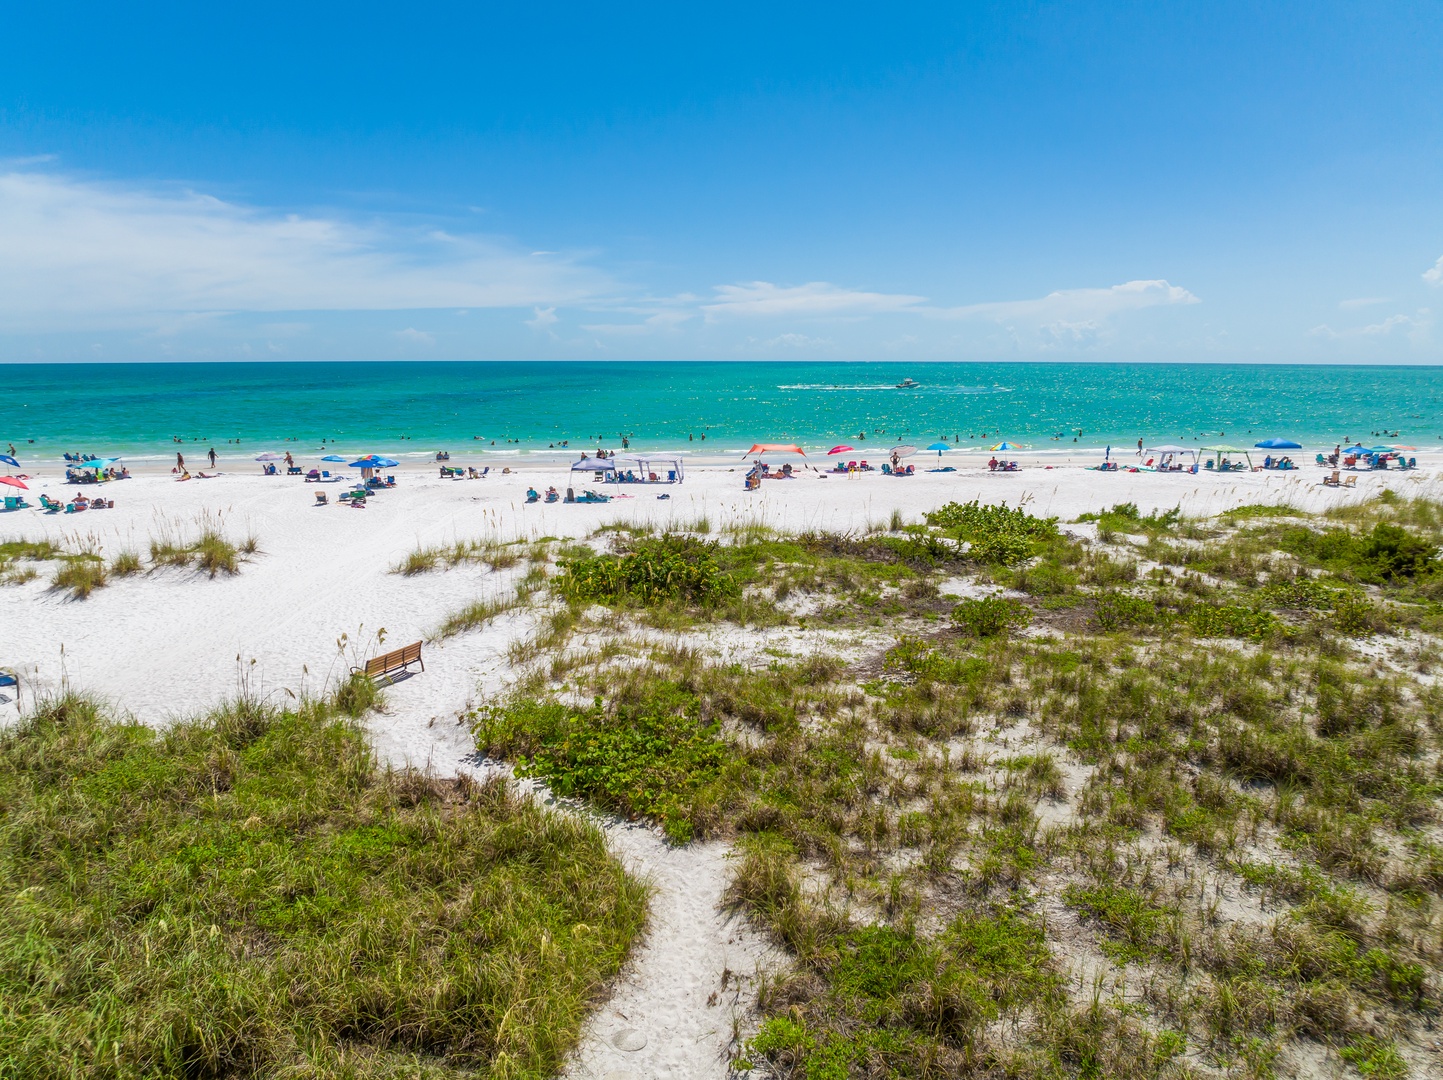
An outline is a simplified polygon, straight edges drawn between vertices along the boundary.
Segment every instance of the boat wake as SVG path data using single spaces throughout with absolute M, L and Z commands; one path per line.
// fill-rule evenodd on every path
M 949 394 L 981 395 L 1013 392 L 1013 388 L 1000 386 L 943 386 L 921 385 L 903 388 L 895 384 L 785 384 L 777 386 L 778 390 L 821 392 L 852 392 L 893 391 L 904 389 Z

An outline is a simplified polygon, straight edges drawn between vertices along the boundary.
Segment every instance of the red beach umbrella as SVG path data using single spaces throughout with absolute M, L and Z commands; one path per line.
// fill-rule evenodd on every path
M 13 476 L 6 475 L 0 477 L 0 485 L 8 485 L 23 490 L 28 490 L 27 485 L 17 478 Z
M 847 445 L 841 445 L 835 447 L 828 451 L 829 456 L 841 453 L 854 452 L 854 447 Z

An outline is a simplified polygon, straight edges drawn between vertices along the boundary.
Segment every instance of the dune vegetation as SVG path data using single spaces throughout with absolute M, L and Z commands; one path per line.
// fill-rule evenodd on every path
M 608 854 L 599 830 L 575 818 L 548 813 L 500 781 L 480 783 L 377 768 L 354 716 L 376 700 L 372 687 L 349 685 L 331 700 L 282 709 L 246 698 L 162 730 L 110 718 L 100 701 L 72 693 L 49 700 L 0 739 L 0 1075 L 20 1077 L 549 1077 L 555 1074 L 594 1001 L 618 969 L 645 918 L 646 893 Z
M 675 843 L 722 836 L 738 848 L 731 898 L 790 958 L 762 982 L 760 1030 L 737 1051 L 736 1068 L 810 1080 L 874 1077 L 1410 1076 L 1431 1053 L 1443 957 L 1443 693 L 1435 683 L 1443 621 L 1443 505 L 1388 494 L 1316 517 L 1281 507 L 1244 507 L 1205 521 L 1123 505 L 1065 526 L 1015 508 L 950 504 L 911 526 L 896 520 L 863 535 L 777 535 L 759 526 L 710 536 L 614 531 L 559 560 L 516 686 L 472 716 L 479 747 L 565 794 L 662 826 Z

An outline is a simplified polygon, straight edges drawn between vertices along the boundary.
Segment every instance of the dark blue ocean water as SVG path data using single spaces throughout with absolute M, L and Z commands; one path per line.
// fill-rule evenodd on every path
M 623 433 L 635 448 L 674 448 L 714 454 L 744 451 L 754 441 L 798 441 L 810 450 L 865 438 L 872 443 L 953 441 L 973 448 L 1002 438 L 1040 450 L 1213 439 L 1242 443 L 1278 435 L 1316 446 L 1393 430 L 1409 445 L 1443 448 L 1443 367 L 1042 364 L 526 362 L 410 363 L 307 363 L 74 365 L 0 365 L 0 451 L 11 442 L 25 454 L 47 457 L 64 449 L 139 458 L 172 454 L 175 439 L 216 445 L 221 452 L 281 447 L 289 439 L 309 450 L 323 439 L 347 452 L 382 452 L 397 456 L 429 454 L 439 448 L 515 455 L 544 451 L 557 445 L 618 447 Z M 895 388 L 907 376 L 921 384 L 916 390 Z

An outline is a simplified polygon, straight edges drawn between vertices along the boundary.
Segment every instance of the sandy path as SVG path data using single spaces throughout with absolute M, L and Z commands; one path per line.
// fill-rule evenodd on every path
M 604 829 L 613 852 L 631 872 L 654 888 L 647 935 L 635 950 L 607 1003 L 591 1016 L 565 1076 L 574 1080 L 726 1077 L 734 1020 L 749 1034 L 747 1002 L 758 964 L 777 959 L 760 937 L 744 921 L 720 910 L 728 875 L 728 845 L 701 842 L 681 848 L 670 846 L 654 828 L 591 815 L 583 809 L 555 803 L 545 791 L 528 784 L 560 812 L 585 813 Z M 392 764 L 413 764 L 446 775 L 465 771 L 477 776 L 507 769 L 499 763 L 477 760 L 469 729 L 456 721 L 482 693 L 496 693 L 507 679 L 506 644 L 532 630 L 530 618 L 516 617 L 456 639 L 436 661 L 428 661 L 426 675 L 404 680 L 388 690 L 385 710 L 371 721 L 378 754 Z

